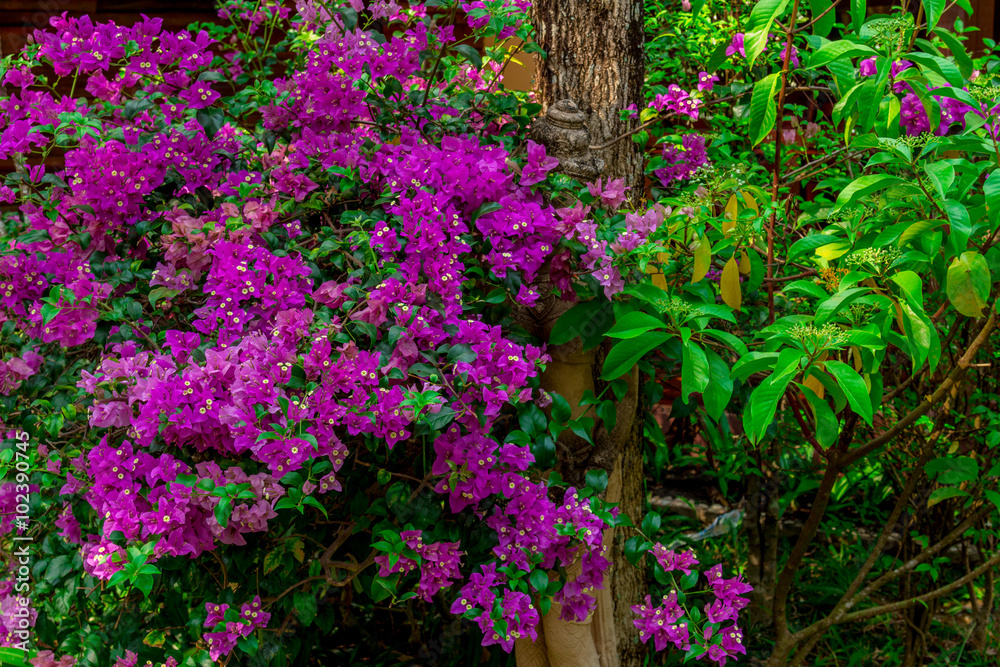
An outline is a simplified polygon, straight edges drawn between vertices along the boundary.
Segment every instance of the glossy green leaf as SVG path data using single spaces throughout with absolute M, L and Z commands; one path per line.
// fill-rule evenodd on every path
M 994 169 L 986 179 L 984 185 L 984 189 L 985 199 L 988 210 L 988 218 L 990 225 L 990 229 L 995 229 L 1000 218 L 1000 169 Z
M 743 417 L 745 431 L 752 442 L 757 443 L 762 439 L 767 429 L 773 421 L 777 406 L 784 394 L 788 385 L 798 371 L 799 363 L 804 356 L 800 350 L 786 349 L 779 354 L 774 373 L 767 377 L 753 392 Z
M 814 435 L 821 446 L 827 448 L 833 446 L 837 441 L 840 431 L 839 422 L 829 404 L 818 396 L 813 390 L 802 384 L 797 384 L 798 388 L 806 398 L 809 405 L 812 410 L 816 430 Z
M 615 324 L 606 334 L 610 338 L 627 339 L 634 338 L 650 330 L 661 328 L 665 326 L 664 322 L 658 318 L 640 311 L 633 311 L 625 315 L 615 323 Z
M 838 197 L 832 212 L 837 211 L 844 207 L 854 203 L 866 196 L 902 182 L 903 178 L 881 174 L 861 176 L 845 188 Z
M 974 66 L 972 59 L 959 39 L 947 29 L 937 28 L 932 32 L 944 42 L 958 66 L 963 76 L 967 78 L 971 76 Z
M 756 82 L 754 86 L 750 104 L 750 128 L 753 147 L 758 144 L 774 129 L 777 115 L 775 93 L 779 80 L 779 73 L 773 73 Z
M 569 342 L 577 337 L 582 337 L 584 344 L 584 349 L 589 349 L 599 343 L 605 333 L 614 323 L 614 313 L 609 301 L 594 299 L 580 303 L 571 308 L 558 319 L 549 336 L 549 345 L 561 345 Z
M 813 21 L 812 34 L 822 37 L 828 37 L 833 28 L 836 20 L 836 9 L 829 10 L 832 3 L 831 0 L 809 0 L 809 5 Z
M 850 0 L 850 13 L 852 28 L 855 33 L 859 33 L 866 17 L 867 9 L 866 0 Z
M 842 362 L 831 360 L 824 362 L 824 369 L 834 377 L 839 385 L 846 395 L 849 403 L 854 411 L 871 426 L 873 418 L 873 410 L 868 387 L 861 375 L 850 366 Z
M 744 42 L 746 56 L 748 65 L 752 66 L 759 55 L 763 52 L 770 34 L 774 20 L 782 14 L 789 4 L 789 0 L 761 0 L 756 3 L 751 11 L 749 20 L 746 27 Z
M 922 0 L 922 4 L 924 9 L 924 13 L 927 21 L 927 27 L 932 30 L 936 27 L 946 5 L 946 0 Z
M 808 69 L 814 69 L 825 65 L 835 60 L 842 58 L 851 58 L 857 56 L 870 57 L 878 54 L 876 51 L 865 45 L 846 40 L 830 41 L 825 44 L 810 56 Z
M 705 354 L 708 361 L 710 378 L 707 386 L 702 392 L 706 410 L 711 418 L 717 422 L 720 421 L 732 397 L 733 383 L 730 377 L 730 369 L 722 358 L 710 348 L 705 348 Z
M 619 342 L 611 350 L 605 360 L 602 373 L 602 378 L 608 380 L 614 379 L 629 371 L 645 355 L 671 338 L 672 334 L 656 331 L 650 331 L 632 339 Z
M 710 378 L 710 371 L 708 359 L 703 348 L 692 341 L 687 341 L 683 345 L 681 373 L 682 377 L 680 398 L 683 402 L 687 403 L 691 393 L 701 393 L 708 385 Z
M 867 287 L 857 287 L 844 290 L 830 297 L 821 303 L 817 309 L 815 320 L 815 324 L 821 325 L 827 322 L 839 312 L 870 291 Z

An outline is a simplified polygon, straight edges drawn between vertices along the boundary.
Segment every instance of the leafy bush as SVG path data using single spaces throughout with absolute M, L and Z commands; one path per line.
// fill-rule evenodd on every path
M 605 470 L 588 474 L 586 488 L 573 488 L 546 471 L 560 430 L 591 430 L 593 419 L 568 420 L 563 399 L 538 389 L 546 352 L 519 333 L 511 314 L 543 297 L 533 284 L 541 271 L 550 271 L 566 297 L 615 296 L 631 266 L 586 246 L 598 233 L 648 254 L 661 209 L 619 215 L 620 184 L 590 185 L 608 214 L 586 232 L 578 208 L 553 208 L 549 196 L 576 197 L 581 185 L 549 175 L 558 163 L 522 135 L 537 108 L 498 88 L 508 38 L 529 39 L 523 3 L 490 2 L 461 5 L 471 37 L 455 38 L 459 3 L 426 2 L 401 9 L 393 3 L 300 3 L 297 15 L 282 5 L 230 1 L 221 13 L 231 24 L 171 34 L 155 18 L 127 27 L 59 16 L 24 52 L 4 59 L 4 83 L 15 91 L 5 101 L 0 155 L 20 165 L 0 191 L 4 202 L 19 204 L 1 260 L 4 285 L 4 465 L 14 481 L 3 486 L 6 543 L 44 535 L 31 552 L 29 610 L 14 577 L 4 584 L 4 643 L 23 648 L 29 635 L 42 647 L 33 664 L 204 664 L 223 659 L 281 666 L 295 660 L 343 658 L 325 638 L 336 631 L 348 636 L 393 602 L 432 617 L 459 616 L 478 625 L 484 644 L 510 651 L 518 637 L 534 637 L 540 613 L 580 619 L 592 611 L 606 568 L 604 528 L 631 521 L 598 498 L 608 482 Z M 644 639 L 719 659 L 744 650 L 733 629 L 747 586 L 716 567 L 706 572 L 716 599 L 709 618 L 682 623 L 684 593 L 697 581 L 696 559 L 644 540 L 632 554 L 649 552 L 661 577 L 685 572 L 669 602 L 634 601 Z M 694 114 L 698 100 L 676 89 L 655 105 Z M 483 58 L 468 42 L 488 34 L 501 43 Z M 58 155 L 66 169 L 48 172 L 45 160 Z

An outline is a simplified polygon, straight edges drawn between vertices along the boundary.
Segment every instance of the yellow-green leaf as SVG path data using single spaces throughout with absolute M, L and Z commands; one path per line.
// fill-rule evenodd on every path
M 976 251 L 966 251 L 959 257 L 954 259 L 948 270 L 946 291 L 950 301 L 960 313 L 970 317 L 982 317 L 991 289 L 991 277 L 989 267 L 984 257 Z
M 745 251 L 741 251 L 740 255 L 739 268 L 739 273 L 746 275 L 750 273 L 752 268 L 750 262 L 749 257 Z
M 734 193 L 729 199 L 726 205 L 724 213 L 724 217 L 722 225 L 722 229 L 723 233 L 727 234 L 734 229 L 736 220 L 738 216 L 738 207 L 736 195 Z
M 152 647 L 162 647 L 166 639 L 165 631 L 161 629 L 150 631 L 143 640 L 143 643 Z
M 941 502 L 948 499 L 958 497 L 968 497 L 968 493 L 960 489 L 952 487 L 944 487 L 933 490 L 928 500 L 928 507 L 932 507 Z
M 288 551 L 301 563 L 304 559 L 304 542 L 299 538 L 294 538 L 288 542 L 287 547 Z
M 699 238 L 695 243 L 697 244 L 693 247 L 694 263 L 692 279 L 692 283 L 696 283 L 705 277 L 710 267 L 711 261 L 711 246 L 707 239 L 703 238 Z
M 739 268 L 734 258 L 730 258 L 723 269 L 720 283 L 723 301 L 729 306 L 735 310 L 740 310 L 742 301 L 742 296 L 740 286 Z

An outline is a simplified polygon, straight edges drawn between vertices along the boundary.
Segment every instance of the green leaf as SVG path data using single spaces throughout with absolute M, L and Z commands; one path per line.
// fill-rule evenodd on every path
M 148 295 L 148 300 L 151 307 L 155 307 L 156 303 L 161 299 L 166 298 L 171 298 L 175 296 L 179 293 L 179 290 L 171 289 L 160 286 L 162 287 L 157 287 L 151 290 Z
M 570 420 L 572 412 L 569 403 L 566 398 L 557 393 L 551 393 L 552 401 L 551 413 L 553 422 L 560 424 L 564 424 Z
M 905 270 L 890 277 L 901 288 L 902 292 L 909 303 L 922 310 L 924 309 L 922 290 L 922 282 L 918 274 L 909 270 Z
M 548 421 L 545 415 L 539 407 L 533 403 L 529 403 L 524 407 L 519 415 L 519 424 L 522 430 L 532 436 L 537 436 L 545 432 L 548 425 Z
M 761 352 L 755 351 L 743 354 L 733 367 L 731 371 L 731 377 L 739 380 L 743 382 L 750 376 L 756 373 L 774 368 L 780 354 L 776 352 Z
M 865 287 L 849 288 L 837 293 L 823 301 L 818 307 L 814 321 L 816 325 L 822 325 L 828 321 L 839 312 L 846 307 L 869 292 L 869 289 Z
M 950 60 L 938 56 L 925 53 L 913 52 L 905 56 L 905 60 L 910 60 L 918 64 L 922 67 L 930 70 L 939 74 L 943 77 L 953 86 L 960 88 L 965 84 L 965 80 L 956 64 Z M 944 0 L 932 0 L 936 2 L 944 2 Z
M 605 360 L 601 377 L 606 380 L 614 379 L 631 370 L 634 365 L 644 356 L 651 351 L 672 338 L 672 334 L 665 332 L 651 331 L 632 339 L 620 342 L 613 347 Z
M 707 329 L 701 332 L 704 335 L 715 339 L 729 346 L 733 351 L 742 356 L 748 354 L 748 348 L 741 340 L 729 332 L 713 329 Z
M 866 17 L 867 11 L 866 0 L 850 0 L 850 14 L 852 25 L 853 33 L 859 33 Z
M 705 352 L 709 366 L 709 374 L 710 378 L 707 386 L 702 392 L 706 410 L 711 418 L 716 422 L 720 421 L 731 399 L 733 388 L 733 384 L 730 374 L 730 369 L 722 358 L 711 349 L 706 348 Z
M 166 640 L 166 634 L 164 630 L 160 629 L 148 632 L 143 640 L 143 644 L 156 648 L 162 647 Z M 0 658 L 0 664 L 5 664 L 7 663 Z
M 954 166 L 946 162 L 929 162 L 924 164 L 924 169 L 931 181 L 937 193 L 942 200 L 946 199 L 948 191 L 954 183 L 956 174 Z
M 693 0 L 691 3 L 691 7 L 690 14 L 692 19 L 696 18 L 705 4 L 707 0 Z
M 986 497 L 1000 510 L 1000 492 L 995 491 L 986 489 L 985 492 Z
M 464 44 L 453 47 L 457 51 L 478 70 L 482 70 L 483 66 L 482 59 L 477 49 L 467 44 Z
M 599 404 L 596 411 L 598 416 L 603 422 L 604 428 L 609 432 L 614 429 L 617 419 L 617 410 L 615 401 L 611 400 L 605 400 Z
M 985 258 L 979 253 L 972 251 L 967 251 L 954 259 L 948 270 L 947 276 L 946 291 L 949 299 L 959 312 L 969 317 L 983 317 L 983 308 L 987 305 L 991 287 L 991 276 L 989 266 Z
M 218 523 L 222 528 L 226 528 L 228 525 L 228 521 L 231 514 L 231 500 L 227 497 L 222 497 L 214 509 L 214 515 Z
M 546 571 L 539 569 L 534 569 L 529 576 L 529 581 L 534 590 L 541 592 L 546 590 L 550 581 Z
M 955 485 L 965 482 L 975 482 L 979 476 L 979 465 L 975 459 L 965 456 L 949 457 L 945 456 L 930 461 L 925 465 L 925 470 L 928 476 L 935 479 L 938 483 Z
M 991 229 L 995 229 L 1000 216 L 1000 169 L 995 169 L 986 179 L 984 185 L 984 189 L 986 204 L 988 208 L 988 218 Z
M 806 398 L 812 410 L 816 426 L 815 435 L 817 441 L 824 448 L 828 448 L 836 444 L 840 432 L 839 423 L 833 411 L 825 400 L 820 398 L 814 391 L 805 385 L 799 384 L 798 388 Z
M 745 50 L 748 66 L 752 66 L 757 58 L 764 50 L 774 20 L 780 16 L 788 6 L 789 0 L 761 0 L 752 8 L 745 32 Z
M 730 40 L 722 40 L 713 51 L 708 60 L 706 71 L 713 74 L 724 64 L 725 64 L 728 58 L 726 52 L 730 44 Z
M 661 328 L 665 326 L 664 322 L 660 319 L 640 311 L 634 311 L 627 314 L 617 321 L 613 327 L 605 334 L 610 338 L 627 339 L 634 338 L 650 330 Z
M 897 242 L 897 247 L 902 247 L 912 240 L 919 241 L 920 237 L 926 233 L 931 231 L 944 224 L 942 220 L 922 220 L 909 225 L 906 230 L 902 233 Z
M 944 207 L 950 223 L 950 233 L 948 241 L 955 255 L 964 251 L 973 232 L 973 227 L 969 212 L 964 205 L 959 202 L 949 199 L 944 201 Z
M 220 129 L 225 125 L 225 114 L 223 110 L 219 108 L 210 108 L 197 109 L 196 117 L 197 122 L 202 126 L 209 140 L 212 140 Z
M 41 308 L 41 313 L 43 320 L 43 325 L 47 325 L 61 312 L 62 308 L 49 303 L 44 303 Z
M 586 486 L 593 488 L 596 493 L 601 493 L 607 488 L 608 482 L 608 474 L 606 470 L 601 469 L 587 471 L 585 478 L 585 482 Z
M 142 592 L 144 597 L 148 597 L 153 585 L 154 581 L 152 576 L 145 574 L 134 577 L 133 585 Z
M 812 29 L 812 34 L 822 37 L 827 37 L 835 26 L 836 14 L 834 10 L 826 12 L 826 10 L 830 8 L 831 0 L 809 0 L 809 5 L 812 17 L 815 22 Z M 817 20 L 815 18 L 822 16 Z M 821 16 L 825 11 L 825 15 Z
M 633 566 L 637 565 L 644 552 L 651 548 L 652 544 L 644 541 L 642 537 L 635 535 L 626 540 L 624 550 L 626 558 Z
M 800 361 L 805 355 L 800 350 L 786 349 L 779 354 L 774 372 L 763 381 L 752 393 L 747 408 L 744 412 L 744 429 L 753 443 L 759 443 L 773 420 L 779 402 L 783 396 L 788 385 L 798 370 Z
M 830 213 L 838 211 L 842 208 L 856 202 L 865 196 L 903 182 L 902 178 L 893 176 L 876 174 L 863 176 L 855 180 L 842 191 Z
M 922 0 L 928 29 L 932 30 L 936 27 L 946 5 L 946 0 Z
M 843 239 L 827 234 L 812 234 L 799 239 L 792 244 L 789 249 L 789 258 L 793 259 L 803 254 L 824 246 L 836 243 L 842 243 Z
M 702 393 L 709 384 L 710 376 L 709 363 L 704 349 L 693 341 L 688 341 L 683 344 L 681 373 L 682 377 L 680 398 L 682 402 L 687 403 L 691 393 Z
M 867 57 L 877 55 L 876 51 L 865 45 L 845 40 L 830 41 L 824 45 L 810 56 L 809 61 L 808 69 L 814 69 L 825 65 L 835 60 L 846 57 L 863 56 Z M 830 0 L 823 0 L 828 6 Z
M 943 41 L 952 55 L 958 65 L 963 77 L 969 78 L 974 68 L 973 62 L 960 40 L 947 29 L 937 28 L 932 32 Z
M 775 126 L 777 114 L 775 92 L 779 79 L 779 73 L 772 73 L 755 83 L 750 104 L 750 126 L 752 134 L 752 145 L 755 146 L 760 143 Z
M 300 622 L 307 627 L 312 624 L 317 612 L 317 602 L 315 596 L 311 593 L 303 591 L 299 591 L 294 594 L 293 602 L 294 607 L 298 614 Z
M 842 362 L 830 360 L 824 362 L 824 369 L 835 378 L 838 384 L 845 393 L 848 401 L 854 411 L 871 426 L 873 418 L 873 410 L 868 387 L 863 378 L 853 368 Z
M 395 597 L 396 593 L 396 584 L 400 575 L 396 574 L 389 577 L 374 577 L 371 586 L 370 593 L 373 601 L 377 603 L 391 596 Z
M 442 406 L 437 413 L 429 413 L 425 415 L 425 419 L 430 428 L 435 430 L 442 431 L 454 420 L 456 413 L 454 409 L 449 406 Z

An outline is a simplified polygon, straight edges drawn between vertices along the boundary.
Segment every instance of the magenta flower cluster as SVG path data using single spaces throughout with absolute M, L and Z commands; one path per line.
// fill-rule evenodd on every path
M 584 249 L 576 268 L 578 272 L 587 273 L 595 279 L 609 299 L 624 290 L 625 278 L 619 264 L 624 264 L 628 254 L 646 244 L 651 234 L 659 228 L 667 214 L 661 205 L 655 204 L 642 213 L 630 212 L 625 214 L 625 226 L 623 230 L 613 231 L 601 226 L 591 215 L 591 206 L 586 206 L 578 202 L 575 206 L 559 209 L 558 213 L 562 219 L 562 228 L 566 230 L 566 236 L 582 245 Z M 595 199 L 594 203 L 612 211 L 625 200 L 626 187 L 622 178 L 607 183 L 598 182 L 588 185 L 590 193 Z M 556 282 L 565 293 L 568 289 L 571 281 L 564 275 L 574 273 L 568 251 L 562 251 L 553 262 Z
M 689 179 L 699 167 L 708 164 L 708 158 L 705 137 L 695 134 L 688 134 L 683 137 L 680 146 L 670 143 L 664 144 L 661 155 L 664 166 L 653 171 L 664 187 L 669 187 L 674 181 L 684 181 Z
M 914 66 L 911 61 L 902 60 L 893 62 L 890 66 L 890 76 L 893 92 L 903 95 L 900 104 L 900 125 L 908 135 L 913 136 L 932 131 L 939 136 L 945 135 L 956 125 L 964 130 L 966 113 L 975 113 L 987 119 L 995 115 L 996 109 L 987 109 L 984 105 L 977 109 L 956 98 L 932 94 L 936 87 L 928 87 L 931 97 L 937 102 L 940 109 L 940 123 L 932 129 L 930 117 L 922 100 L 914 91 L 909 81 L 899 79 L 900 73 Z M 877 57 L 873 56 L 860 61 L 858 71 L 861 76 L 874 76 L 877 72 Z
M 703 572 L 715 598 L 704 606 L 705 626 L 699 633 L 682 605 L 682 599 L 675 589 L 663 597 L 657 605 L 648 595 L 644 603 L 632 607 L 632 611 L 639 617 L 632 622 L 640 632 L 640 640 L 645 643 L 652 639 L 656 650 L 663 650 L 671 645 L 686 652 L 694 646 L 701 646 L 700 659 L 706 658 L 723 666 L 729 659 L 745 653 L 742 630 L 737 626 L 738 612 L 749 604 L 749 599 L 741 596 L 753 589 L 738 575 L 730 579 L 723 578 L 721 563 Z M 692 551 L 670 551 L 660 544 L 654 544 L 650 552 L 665 573 L 679 572 L 689 576 L 698 562 Z
M 379 576 L 384 577 L 397 573 L 405 574 L 419 569 L 420 579 L 415 589 L 417 596 L 428 602 L 432 601 L 434 595 L 439 591 L 448 587 L 461 577 L 459 566 L 462 553 L 457 542 L 441 542 L 426 544 L 422 541 L 421 530 L 400 531 L 399 536 L 405 546 L 415 552 L 417 558 L 411 558 L 397 554 L 393 555 L 383 555 L 375 557 L 375 563 L 379 565 Z
M 205 604 L 207 616 L 203 626 L 213 628 L 213 632 L 204 635 L 209 647 L 209 652 L 211 660 L 215 661 L 231 652 L 239 640 L 252 634 L 256 629 L 266 627 L 271 614 L 262 610 L 261 600 L 259 596 L 255 596 L 251 602 L 243 604 L 238 613 L 227 604 L 209 603 Z

